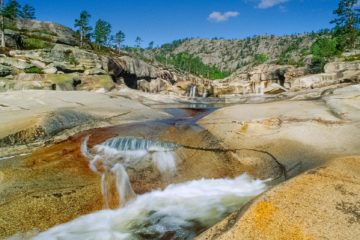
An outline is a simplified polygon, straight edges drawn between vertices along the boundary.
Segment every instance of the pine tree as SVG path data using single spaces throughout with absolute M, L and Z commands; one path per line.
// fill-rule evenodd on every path
M 15 0 L 9 0 L 4 9 L 4 16 L 10 19 L 16 19 L 21 13 L 21 5 Z
M 120 51 L 122 44 L 125 40 L 125 35 L 122 31 L 118 31 L 115 35 L 114 37 L 114 41 L 116 46 L 119 51 Z
M 155 45 L 154 41 L 151 41 L 148 46 L 148 49 L 153 49 L 154 47 L 154 43 Z
M 144 41 L 139 37 L 140 36 L 136 37 L 135 42 L 135 48 L 140 49 L 141 47 L 141 43 Z
M 25 19 L 35 19 L 35 8 L 27 4 L 25 4 L 22 8 L 19 14 L 19 17 Z
M 96 42 L 99 46 L 99 49 L 101 45 L 108 45 L 110 40 L 111 29 L 111 25 L 107 22 L 101 19 L 99 19 L 96 23 L 95 27 L 94 36 L 95 44 Z
M 358 4 L 358 0 L 340 0 L 338 7 L 333 13 L 338 17 L 330 22 L 335 25 L 335 30 L 334 28 L 335 37 L 338 38 L 339 45 L 342 50 L 349 47 L 354 47 L 356 39 L 359 35 L 360 13 L 359 5 Z
M 90 34 L 92 30 L 92 28 L 89 24 L 89 20 L 91 16 L 87 11 L 82 11 L 80 14 L 80 15 L 79 19 L 75 19 L 75 23 L 74 26 L 79 29 L 80 37 L 80 46 L 82 47 L 85 40 L 87 40 L 90 38 Z

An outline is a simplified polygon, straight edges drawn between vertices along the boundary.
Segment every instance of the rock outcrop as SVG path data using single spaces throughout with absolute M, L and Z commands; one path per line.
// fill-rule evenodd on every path
M 0 108 L 1 114 L 0 125 L 0 152 L 15 146 L 20 145 L 46 141 L 68 130 L 79 131 L 85 128 L 93 127 L 97 125 L 111 125 L 111 121 L 116 121 L 118 115 L 122 120 L 139 118 L 143 119 L 152 118 L 162 118 L 168 115 L 150 109 L 136 102 L 123 98 L 119 96 L 112 98 L 101 93 L 84 92 L 82 91 L 75 92 L 47 91 L 43 90 L 41 91 L 19 91 L 0 93 Z
M 278 161 L 284 165 L 289 176 L 293 176 L 301 172 L 317 166 L 329 159 L 340 155 L 343 156 L 360 154 L 360 142 L 356 139 L 360 132 L 358 118 L 360 114 L 359 99 L 360 94 L 359 85 L 333 90 L 333 94 L 322 98 L 327 102 L 317 101 L 295 101 L 239 105 L 223 108 L 207 116 L 200 121 L 200 125 L 211 132 L 216 137 L 222 140 L 225 146 L 235 149 L 240 148 L 261 150 L 272 154 Z M 238 153 L 239 161 L 242 161 L 244 156 Z M 256 153 L 252 156 L 256 159 Z
M 10 29 L 5 29 L 6 43 L 8 47 L 20 49 L 32 49 L 42 47 L 47 47 L 52 46 L 57 43 L 62 44 L 73 46 L 78 45 L 78 41 L 75 32 L 71 29 L 56 23 L 41 21 L 25 19 L 17 19 L 12 21 L 8 24 L 14 26 Z M 10 21 L 9 19 L 5 19 L 6 22 Z
M 125 83 L 129 87 L 133 89 L 138 89 L 147 92 L 156 93 L 163 92 L 167 93 L 170 92 L 178 94 L 185 95 L 188 93 L 191 86 L 200 86 L 196 95 L 201 97 L 205 90 L 204 86 L 208 86 L 210 81 L 188 74 L 180 74 L 174 71 L 167 70 L 161 67 L 156 67 L 145 62 L 144 61 L 127 56 L 122 56 L 124 57 L 110 58 L 108 62 L 108 70 L 115 83 Z
M 243 212 L 236 213 L 227 219 L 220 223 L 197 238 L 199 240 L 226 240 L 259 239 L 292 239 L 296 240 L 301 239 L 357 239 L 360 233 L 360 219 L 359 215 L 360 207 L 360 200 L 359 196 L 360 188 L 360 157 L 355 156 L 353 157 L 346 157 L 337 159 L 319 168 L 307 172 L 295 178 L 276 187 L 263 195 L 253 203 Z

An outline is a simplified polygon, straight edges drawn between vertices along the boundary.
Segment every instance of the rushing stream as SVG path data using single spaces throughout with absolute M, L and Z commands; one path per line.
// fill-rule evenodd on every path
M 234 179 L 200 180 L 187 182 L 182 184 L 171 185 L 162 191 L 159 190 L 144 194 L 131 201 L 125 206 L 117 210 L 105 210 L 81 217 L 73 221 L 53 228 L 35 237 L 36 240 L 69 239 L 85 239 L 89 240 L 101 239 L 105 240 L 109 239 L 192 239 L 196 234 L 199 229 L 203 229 L 211 226 L 221 219 L 227 214 L 241 206 L 253 197 L 265 191 L 266 187 L 265 182 L 258 180 L 253 180 L 246 174 Z
M 234 179 L 207 179 L 191 181 L 184 183 L 170 185 L 163 190 L 158 190 L 136 196 L 132 189 L 126 169 L 131 168 L 138 169 L 153 164 L 161 174 L 171 176 L 176 173 L 176 157 L 174 151 L 179 146 L 175 144 L 127 137 L 115 137 L 95 146 L 91 149 L 87 148 L 88 137 L 82 144 L 82 152 L 89 160 L 90 168 L 101 175 L 103 196 L 107 200 L 109 192 L 108 181 L 110 175 L 115 176 L 116 188 L 118 192 L 121 208 L 114 210 L 105 210 L 81 217 L 71 222 L 57 226 L 33 238 L 39 240 L 64 239 L 162 239 L 193 239 L 199 231 L 211 226 L 255 196 L 266 190 L 265 182 L 258 180 L 254 180 L 245 174 Z

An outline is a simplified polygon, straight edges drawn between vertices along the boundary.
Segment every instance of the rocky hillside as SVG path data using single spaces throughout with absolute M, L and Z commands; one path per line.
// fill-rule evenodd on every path
M 145 92 L 182 96 L 201 97 L 235 95 L 252 95 L 275 94 L 302 89 L 323 87 L 345 82 L 358 82 L 360 68 L 358 58 L 360 52 L 351 53 L 331 65 L 325 66 L 323 74 L 309 75 L 308 61 L 312 62 L 309 50 L 314 41 L 318 38 L 320 34 L 296 35 L 280 37 L 270 36 L 261 36 L 240 40 L 211 40 L 197 39 L 178 41 L 163 46 L 157 49 L 148 50 L 116 51 L 110 48 L 94 46 L 90 42 L 83 48 L 79 48 L 77 35 L 73 30 L 54 23 L 29 20 L 17 20 L 6 29 L 6 41 L 7 47 L 0 55 L 0 91 L 32 89 L 110 91 L 127 87 Z
M 163 66 L 150 64 L 125 51 L 119 52 L 107 47 L 96 47 L 89 43 L 83 48 L 79 48 L 77 35 L 73 30 L 55 23 L 20 19 L 6 24 L 6 48 L 0 53 L 0 91 L 30 89 L 74 90 L 109 91 L 116 88 L 128 87 L 142 90 L 146 92 L 158 92 L 173 93 L 177 95 L 186 95 L 190 85 L 198 83 L 205 84 L 205 80 L 186 73 L 164 68 Z
M 156 49 L 146 51 L 145 55 L 150 58 L 156 58 L 163 55 L 170 56 L 185 52 L 200 58 L 203 63 L 209 65 L 213 65 L 222 70 L 233 72 L 239 69 L 250 66 L 266 63 L 288 64 L 297 65 L 305 65 L 307 56 L 309 55 L 309 50 L 311 46 L 321 34 L 300 34 L 298 35 L 279 36 L 269 35 L 257 36 L 239 40 L 207 39 L 190 39 L 175 41 L 170 44 L 166 44 Z

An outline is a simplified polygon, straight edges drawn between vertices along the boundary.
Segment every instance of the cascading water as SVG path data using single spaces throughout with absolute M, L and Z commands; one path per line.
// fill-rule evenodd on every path
M 206 88 L 205 87 L 203 94 L 203 96 L 201 97 L 206 98 L 208 96 L 208 92 Z
M 190 87 L 189 96 L 191 98 L 195 98 L 196 96 L 196 94 L 197 86 L 195 85 Z
M 109 208 L 110 197 L 111 193 L 110 184 L 112 178 L 115 178 L 116 187 L 119 197 L 120 206 L 124 206 L 126 202 L 135 197 L 136 195 L 132 189 L 126 169 L 130 167 L 138 170 L 147 167 L 152 164 L 158 169 L 162 176 L 173 176 L 176 172 L 176 162 L 174 150 L 180 146 L 174 144 L 135 138 L 125 137 L 118 137 L 110 139 L 101 144 L 94 146 L 90 153 L 87 146 L 88 144 L 89 137 L 86 137 L 82 144 L 81 149 L 82 154 L 89 160 L 89 166 L 91 170 L 101 175 L 101 184 L 103 196 L 104 196 L 105 208 Z
M 105 240 L 116 239 L 120 240 L 145 239 L 193 239 L 198 232 L 211 226 L 236 209 L 240 207 L 253 197 L 265 191 L 266 187 L 265 183 L 260 180 L 253 180 L 246 174 L 234 179 L 198 180 L 176 185 L 171 185 L 162 191 L 155 191 L 139 196 L 127 204 L 126 207 L 115 210 L 105 210 L 84 216 L 62 225 L 57 226 L 49 230 L 34 237 L 35 240 L 54 240 L 60 239 L 95 240 L 100 239 Z
M 156 239 L 161 240 L 192 239 L 199 233 L 222 219 L 227 215 L 240 207 L 253 198 L 266 190 L 265 181 L 251 179 L 246 173 L 234 179 L 205 179 L 170 185 L 163 190 L 158 190 L 136 196 L 132 189 L 126 169 L 131 168 L 137 170 L 153 164 L 162 175 L 168 174 L 173 175 L 176 171 L 176 161 L 174 151 L 180 146 L 175 144 L 127 137 L 123 138 L 119 137 L 110 139 L 90 149 L 88 149 L 88 136 L 83 142 L 81 148 L 82 154 L 89 159 L 89 166 L 95 172 L 101 175 L 102 183 L 102 191 L 107 204 L 110 193 L 110 188 L 108 183 L 112 177 L 115 178 L 121 208 L 114 210 L 104 210 L 80 217 L 70 222 L 54 227 L 43 233 L 30 232 L 24 235 L 19 234 L 10 239 L 56 240 L 60 239 L 69 240 L 134 240 Z

